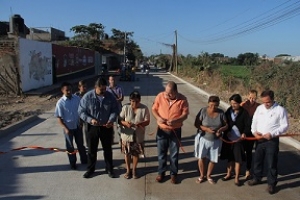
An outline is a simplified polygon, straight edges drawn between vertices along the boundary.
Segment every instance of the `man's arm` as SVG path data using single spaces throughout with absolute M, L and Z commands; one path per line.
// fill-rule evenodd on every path
M 289 126 L 288 119 L 287 111 L 283 108 L 282 109 L 280 115 L 279 125 L 280 125 L 279 127 L 270 133 L 272 137 L 275 137 L 283 134 L 287 131 Z
M 92 118 L 93 117 L 90 117 L 87 113 L 87 105 L 88 107 L 87 103 L 86 94 L 80 101 L 78 109 L 78 114 L 81 119 L 86 122 L 91 124 Z
M 167 120 L 162 118 L 161 117 L 158 112 L 159 104 L 158 96 L 157 96 L 154 101 L 154 103 L 152 107 L 152 113 L 155 118 L 157 121 L 157 123 L 166 123 Z
M 111 123 L 115 122 L 119 111 L 118 106 L 117 100 L 111 95 L 111 97 L 110 97 L 112 101 L 111 110 L 111 112 L 109 116 L 108 122 L 107 122 L 108 124 Z

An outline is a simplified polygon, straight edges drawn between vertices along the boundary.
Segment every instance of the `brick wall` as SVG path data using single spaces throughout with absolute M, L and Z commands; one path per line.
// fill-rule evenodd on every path
M 13 94 L 18 95 L 21 93 L 20 88 L 19 61 L 18 56 L 19 55 L 18 48 L 18 40 L 17 38 L 13 38 L 11 39 L 0 39 L 0 94 Z

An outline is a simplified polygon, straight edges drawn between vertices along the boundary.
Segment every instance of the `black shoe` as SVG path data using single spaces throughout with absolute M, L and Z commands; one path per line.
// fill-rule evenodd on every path
M 71 165 L 71 169 L 74 170 L 78 169 L 77 168 L 75 164 L 73 165 Z
M 261 181 L 260 180 L 252 179 L 253 180 L 249 180 L 248 183 L 249 186 L 253 186 L 259 184 L 261 184 Z
M 269 194 L 274 194 L 275 192 L 275 186 L 269 185 L 268 184 L 267 190 Z
M 88 162 L 86 161 L 82 161 L 81 164 L 88 164 Z
M 91 178 L 91 177 L 93 173 L 92 171 L 87 171 L 83 176 L 83 178 Z
M 112 178 L 116 178 L 116 177 L 113 171 L 111 170 L 112 171 L 107 171 L 109 177 Z

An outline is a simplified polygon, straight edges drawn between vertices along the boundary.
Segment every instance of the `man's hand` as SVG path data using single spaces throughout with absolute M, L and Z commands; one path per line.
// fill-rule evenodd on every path
M 262 136 L 262 137 L 268 140 L 272 139 L 272 135 L 269 133 L 265 134 Z
M 262 135 L 262 133 L 256 132 L 252 135 L 256 136 L 254 137 L 259 140 L 264 138 Z
M 106 128 L 110 128 L 113 127 L 113 122 L 109 122 L 111 121 L 107 122 L 105 126 Z
M 93 126 L 99 125 L 98 121 L 96 119 L 92 119 L 91 121 L 91 125 L 95 125 Z
M 69 129 L 68 128 L 64 128 L 64 130 L 65 134 L 69 135 Z
M 158 116 L 157 121 L 159 124 L 163 124 L 167 122 L 167 120 L 160 117 L 159 118 Z
M 170 121 L 166 121 L 166 124 L 169 126 L 173 126 L 175 124 L 175 120 L 168 120 Z

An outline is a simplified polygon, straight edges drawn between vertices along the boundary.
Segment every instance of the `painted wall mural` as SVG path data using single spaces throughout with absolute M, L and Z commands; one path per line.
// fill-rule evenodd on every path
M 25 92 L 33 89 L 40 88 L 45 86 L 52 85 L 53 81 L 52 70 L 52 47 L 51 43 L 42 42 L 24 39 L 20 38 L 19 41 L 19 54 L 21 70 L 21 87 L 23 92 Z

